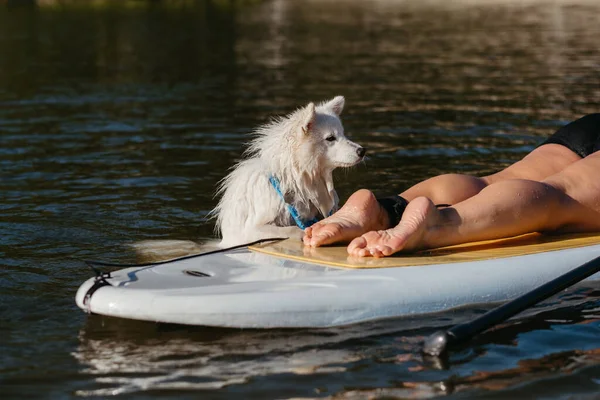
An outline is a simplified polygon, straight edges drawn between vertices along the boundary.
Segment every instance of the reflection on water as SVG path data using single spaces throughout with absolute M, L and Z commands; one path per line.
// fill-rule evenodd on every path
M 518 159 L 561 124 L 600 108 L 600 54 L 598 50 L 600 4 L 593 0 L 457 1 L 449 2 L 339 1 L 40 1 L 33 7 L 14 6 L 17 2 L 0 2 L 0 308 L 2 334 L 0 372 L 6 395 L 62 397 L 66 394 L 173 393 L 196 398 L 200 389 L 211 397 L 427 397 L 452 392 L 524 397 L 532 393 L 594 393 L 598 388 L 598 292 L 587 286 L 537 310 L 545 314 L 510 325 L 450 359 L 449 370 L 439 370 L 421 360 L 417 344 L 422 336 L 482 312 L 477 308 L 412 320 L 390 321 L 324 331 L 226 331 L 133 323 L 83 315 L 73 304 L 74 290 L 90 273 L 76 259 L 87 258 L 126 261 L 132 257 L 124 245 L 146 239 L 204 239 L 212 237 L 213 224 L 205 216 L 214 205 L 213 188 L 238 159 L 251 128 L 306 103 L 345 94 L 344 126 L 352 139 L 370 149 L 367 162 L 351 170 L 338 172 L 336 184 L 342 200 L 360 186 L 388 195 L 430 175 L 448 172 L 486 174 Z
M 315 395 L 349 398 L 362 398 L 372 396 L 394 396 L 410 398 L 424 398 L 476 389 L 488 391 L 506 390 L 524 394 L 532 392 L 517 385 L 529 383 L 539 393 L 539 380 L 563 376 L 575 376 L 578 382 L 597 373 L 600 356 L 596 344 L 600 320 L 597 315 L 599 301 L 583 301 L 590 293 L 590 289 L 581 289 L 562 297 L 560 307 L 554 308 L 548 303 L 517 321 L 503 326 L 478 338 L 471 347 L 452 354 L 449 360 L 424 359 L 418 349 L 424 336 L 449 322 L 442 314 L 432 316 L 398 319 L 340 328 L 313 330 L 230 330 L 153 324 L 90 316 L 79 335 L 80 343 L 73 355 L 95 379 L 95 388 L 78 390 L 78 395 L 110 395 L 148 390 L 208 390 L 217 398 L 227 398 L 237 392 L 268 398 Z M 484 310 L 460 310 L 451 315 L 457 321 L 469 319 Z M 567 336 L 584 344 L 581 349 L 573 349 L 571 344 L 561 343 Z M 594 381 L 588 379 L 587 390 L 594 390 Z M 277 384 L 267 384 L 273 378 Z

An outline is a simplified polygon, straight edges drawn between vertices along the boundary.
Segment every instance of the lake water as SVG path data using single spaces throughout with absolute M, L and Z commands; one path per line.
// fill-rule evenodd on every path
M 389 320 L 324 330 L 227 330 L 154 324 L 85 315 L 74 304 L 75 290 L 91 273 L 79 260 L 86 258 L 125 262 L 135 259 L 127 244 L 146 239 L 208 239 L 214 226 L 205 216 L 215 204 L 213 193 L 216 183 L 239 158 L 250 131 L 273 116 L 340 94 L 346 96 L 345 129 L 351 138 L 370 149 L 367 162 L 335 176 L 341 200 L 362 186 L 383 194 L 395 193 L 430 175 L 448 172 L 487 174 L 519 159 L 559 126 L 586 113 L 600 111 L 600 4 L 596 1 L 280 1 L 129 1 L 59 2 L 40 0 L 38 6 L 20 6 L 16 1 L 0 2 L 0 376 L 2 398 L 102 396 L 117 395 L 142 399 L 176 395 L 180 398 L 428 398 L 449 394 L 456 398 L 595 398 L 600 390 L 600 284 L 585 283 L 538 307 L 533 312 L 479 338 L 471 347 L 452 356 L 448 366 L 432 365 L 421 358 L 418 345 L 425 335 L 483 313 L 483 307 L 473 307 L 431 316 Z

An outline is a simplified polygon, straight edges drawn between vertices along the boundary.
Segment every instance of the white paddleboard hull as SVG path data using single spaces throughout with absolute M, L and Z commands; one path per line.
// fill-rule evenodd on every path
M 579 248 L 480 261 L 410 267 L 366 269 L 343 269 L 312 264 L 241 250 L 204 256 L 151 267 L 123 269 L 112 273 L 108 282 L 112 285 L 99 288 L 84 306 L 84 297 L 94 282 L 93 278 L 82 284 L 75 297 L 79 307 L 91 313 L 131 319 L 181 324 L 241 328 L 271 328 L 332 327 L 385 318 L 438 312 L 466 305 L 508 301 L 600 255 L 600 244 Z M 210 275 L 201 277 L 190 275 L 183 271 L 195 271 Z M 599 273 L 587 279 L 600 279 Z

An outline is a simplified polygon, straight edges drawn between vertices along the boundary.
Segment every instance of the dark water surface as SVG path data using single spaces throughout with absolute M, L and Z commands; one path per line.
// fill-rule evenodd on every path
M 600 390 L 600 285 L 588 282 L 537 308 L 537 312 L 480 338 L 472 348 L 453 355 L 446 369 L 425 362 L 418 353 L 421 337 L 484 312 L 477 307 L 432 316 L 392 320 L 327 330 L 240 331 L 160 325 L 84 315 L 74 304 L 75 290 L 91 273 L 76 259 L 133 260 L 127 244 L 144 239 L 205 239 L 211 237 L 213 225 L 205 216 L 215 204 L 212 194 L 216 183 L 239 157 L 250 130 L 273 115 L 285 113 L 308 102 L 345 94 L 344 124 L 352 139 L 371 149 L 365 164 L 337 175 L 337 187 L 342 199 L 361 186 L 383 193 L 394 192 L 434 174 L 448 172 L 486 174 L 517 160 L 559 126 L 583 114 L 600 111 L 600 3 L 593 1 L 379 1 L 149 2 L 46 2 L 34 8 L 11 7 L 0 1 L 0 395 L 4 398 L 126 395 L 132 399 L 174 395 L 184 398 L 374 398 L 383 397 L 426 398 L 438 396 L 501 398 L 594 398 Z

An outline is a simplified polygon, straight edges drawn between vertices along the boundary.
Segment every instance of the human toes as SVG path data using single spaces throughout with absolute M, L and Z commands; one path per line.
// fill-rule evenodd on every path
M 352 241 L 348 247 L 347 250 L 350 255 L 358 257 L 382 257 L 389 256 L 402 249 L 406 241 L 406 237 L 403 235 L 393 235 L 391 230 L 387 230 L 385 231 L 371 231 Z
M 319 235 L 319 233 L 322 229 L 323 227 L 328 225 L 327 221 L 326 220 L 322 220 L 309 227 L 308 227 L 304 230 L 305 234 L 303 240 L 305 245 L 310 245 L 312 239 Z
M 318 236 L 321 231 L 323 227 L 329 226 L 329 222 L 327 218 L 318 222 L 311 226 L 306 228 L 304 232 L 305 232 L 305 234 L 303 240 L 305 245 L 310 245 L 311 241 L 314 237 Z
M 349 255 L 357 257 L 361 257 L 362 250 L 365 250 L 367 246 L 367 242 L 363 235 L 356 238 L 351 241 L 347 247 L 347 251 Z
M 308 245 L 316 247 L 333 243 L 338 240 L 342 237 L 341 226 L 337 223 L 330 223 L 320 227 L 319 231 L 313 231 L 310 239 Z
M 355 252 L 355 256 L 358 257 L 368 257 L 381 258 L 387 256 L 378 248 L 365 248 L 361 249 L 357 252 Z
M 312 227 L 307 227 L 304 231 L 304 235 L 302 239 L 305 245 L 308 245 L 310 242 L 311 237 L 312 239 Z
M 347 250 L 350 255 L 358 257 L 372 256 L 379 255 L 379 252 L 374 245 L 375 242 L 379 240 L 380 232 L 375 231 L 371 231 L 366 233 L 361 236 L 356 238 L 348 245 Z

